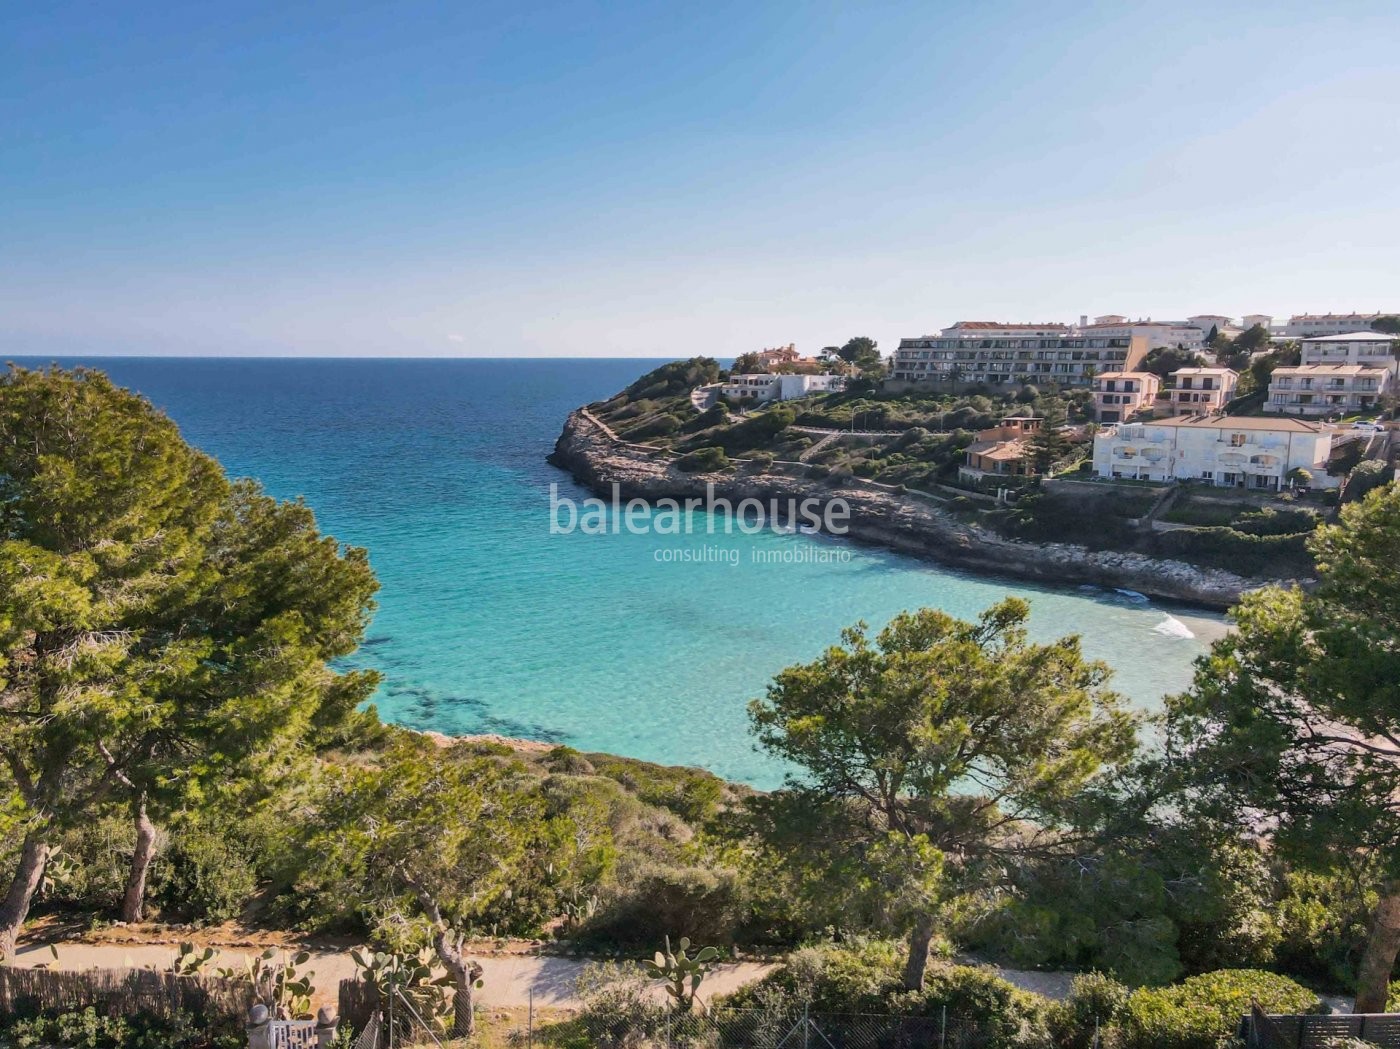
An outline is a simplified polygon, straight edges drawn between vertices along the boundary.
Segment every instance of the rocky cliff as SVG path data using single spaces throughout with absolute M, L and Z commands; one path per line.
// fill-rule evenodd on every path
M 960 521 L 926 499 L 889 492 L 857 480 L 835 488 L 824 480 L 747 467 L 732 473 L 690 474 L 676 469 L 669 459 L 617 439 L 582 409 L 571 414 L 548 461 L 570 473 L 576 481 L 607 499 L 616 483 L 621 499 L 703 498 L 707 483 L 714 483 L 716 493 L 734 502 L 747 498 L 787 501 L 814 497 L 825 501 L 840 496 L 850 508 L 848 537 L 962 569 L 1001 574 L 1040 582 L 1120 588 L 1215 609 L 1224 609 L 1259 582 L 1230 573 L 1128 552 L 1096 551 L 1072 544 L 1036 544 L 1014 541 Z

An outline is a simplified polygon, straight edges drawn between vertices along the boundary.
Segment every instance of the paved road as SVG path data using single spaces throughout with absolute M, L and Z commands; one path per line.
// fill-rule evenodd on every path
M 575 981 L 588 961 L 570 958 L 513 954 L 474 956 L 484 969 L 483 984 L 477 1000 L 486 1006 L 505 1008 L 529 1005 L 532 993 L 536 1005 L 548 1007 L 576 1007 L 580 1004 L 574 993 Z M 47 945 L 26 944 L 19 949 L 14 963 L 22 968 L 42 965 L 61 970 L 144 968 L 167 969 L 175 956 L 174 944 L 107 944 L 59 943 L 56 962 Z M 318 1002 L 334 1002 L 340 980 L 354 977 L 354 965 L 346 951 L 315 951 L 305 967 L 313 972 Z M 773 966 L 752 961 L 721 965 L 703 983 L 701 998 L 730 992 L 766 974 Z M 241 964 L 242 959 L 260 952 L 261 948 L 223 948 L 217 964 Z

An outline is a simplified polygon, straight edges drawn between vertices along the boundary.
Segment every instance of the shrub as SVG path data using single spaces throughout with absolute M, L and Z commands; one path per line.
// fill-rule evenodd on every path
M 745 912 L 743 888 L 737 873 L 731 870 L 709 866 L 683 866 L 671 860 L 656 861 L 635 858 L 619 870 L 618 883 L 583 932 L 588 938 L 625 946 L 652 946 L 658 932 L 689 936 L 701 943 L 732 945 Z
M 1388 483 L 1392 477 L 1392 472 L 1386 463 L 1377 460 L 1368 460 L 1361 463 L 1352 471 L 1346 482 L 1343 503 L 1350 503 L 1359 501 L 1372 491 Z
M 1131 993 L 1123 1009 L 1119 1044 L 1124 1049 L 1222 1049 L 1234 1035 L 1241 1017 L 1250 1011 L 1251 1002 L 1256 1000 L 1267 1013 L 1299 1013 L 1315 1011 L 1319 1003 L 1315 994 L 1287 977 L 1258 970 L 1239 969 L 1205 973 L 1168 988 L 1143 988 Z
M 755 452 L 750 457 L 753 467 L 760 469 L 766 469 L 772 466 L 775 459 L 774 455 L 768 452 Z
M 892 998 L 890 1004 L 898 1012 L 932 1017 L 948 1015 L 945 1045 L 954 1049 L 1015 1049 L 1045 1044 L 1048 1039 L 1049 1002 L 1041 996 L 1020 990 L 988 968 L 944 964 L 929 967 L 922 992 L 905 992 Z
M 90 1006 L 80 1010 L 19 1018 L 0 1018 L 0 1043 L 23 1049 L 45 1046 L 62 1046 L 74 1049 L 239 1049 L 246 1045 L 246 1039 L 236 1023 L 226 1020 L 215 1023 L 200 1022 L 184 1012 L 168 1017 L 144 1013 L 120 1016 L 106 1015 Z
M 238 916 L 257 888 L 258 877 L 254 862 L 259 835 L 245 827 L 212 823 L 196 822 L 179 827 L 171 836 L 170 845 L 156 866 L 153 895 L 161 910 L 177 913 L 194 922 L 218 923 Z
M 704 447 L 691 452 L 677 460 L 676 465 L 681 471 L 690 473 L 705 472 L 712 472 L 728 468 L 730 464 L 728 457 L 722 448 L 714 447 Z
M 598 754 L 592 756 L 591 762 L 598 775 L 614 780 L 646 803 L 670 810 L 688 823 L 701 824 L 715 814 L 723 797 L 724 783 L 717 776 L 704 770 L 681 766 L 662 766 L 614 755 Z
M 1109 1029 L 1121 1018 L 1130 994 L 1127 986 L 1109 976 L 1095 971 L 1073 977 L 1069 996 L 1050 1009 L 1050 1026 L 1052 1037 L 1057 1045 L 1077 1049 L 1089 1049 L 1094 1045 L 1095 1035 Z
M 723 1006 L 740 1009 L 765 1008 L 789 1010 L 808 1005 L 813 1012 L 854 1013 L 886 1010 L 889 996 L 898 992 L 900 985 L 900 945 L 890 941 L 858 939 L 843 945 L 826 944 L 802 948 L 791 953 L 783 966 L 723 999 Z
M 575 991 L 582 1004 L 577 1020 L 590 1046 L 608 1047 L 636 1043 L 657 1035 L 665 1024 L 665 1011 L 652 995 L 650 989 L 651 982 L 640 966 L 632 962 L 606 962 L 587 965 L 576 981 Z
M 681 428 L 681 420 L 672 414 L 662 414 L 624 432 L 626 438 L 640 441 L 657 437 L 669 436 Z
M 594 775 L 595 767 L 591 761 L 574 748 L 566 746 L 558 746 L 549 751 L 544 760 L 545 766 L 552 772 L 570 775 Z

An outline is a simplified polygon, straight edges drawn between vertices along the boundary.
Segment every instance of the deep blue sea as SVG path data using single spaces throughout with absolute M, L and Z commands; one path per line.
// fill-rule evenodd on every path
M 587 495 L 544 461 L 570 409 L 615 392 L 660 361 L 618 360 L 458 360 L 85 358 L 171 414 L 191 442 L 220 459 L 231 474 L 255 477 L 278 497 L 305 496 L 327 533 L 367 549 L 383 588 L 367 643 L 353 662 L 377 667 L 386 679 L 375 702 L 388 720 L 449 733 L 497 732 L 705 768 L 759 786 L 775 786 L 781 769 L 751 746 L 745 710 L 776 671 L 837 641 L 841 627 L 862 619 L 879 626 L 900 610 L 930 604 L 967 617 L 1009 593 L 1031 598 L 1033 631 L 1042 639 L 1077 631 L 1089 654 L 1115 666 L 1117 687 L 1145 708 L 1188 683 L 1191 662 L 1223 628 L 1219 617 L 1194 615 L 1119 595 L 1032 587 L 962 573 L 842 541 L 773 532 L 708 536 L 550 534 L 550 484 L 579 500 Z M 711 561 L 666 561 L 682 548 L 702 557 L 706 548 L 725 552 Z M 753 563 L 754 552 L 793 551 L 788 563 Z

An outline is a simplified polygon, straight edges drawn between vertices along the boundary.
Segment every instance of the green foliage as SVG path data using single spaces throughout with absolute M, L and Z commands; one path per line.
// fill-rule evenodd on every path
M 1151 537 L 1150 550 L 1158 556 L 1185 560 L 1195 564 L 1223 569 L 1242 575 L 1268 578 L 1291 577 L 1309 574 L 1313 562 L 1308 553 L 1307 534 L 1255 534 L 1229 527 L 1201 527 L 1156 533 Z
M 1267 1012 L 1288 1014 L 1317 1011 L 1317 995 L 1284 976 L 1256 970 L 1222 970 L 1192 977 L 1177 986 L 1159 989 L 1143 988 L 1133 992 L 1121 1010 L 1121 1024 L 1116 1043 L 1124 1049 L 1223 1049 L 1231 1042 L 1240 1018 L 1248 1013 L 1254 1000 Z
M 238 917 L 257 889 L 258 877 L 255 860 L 258 837 L 251 832 L 246 820 L 241 827 L 231 820 L 219 820 L 215 813 L 181 820 L 156 868 L 152 895 L 165 913 L 182 916 L 188 921 L 213 924 Z
M 634 962 L 609 962 L 586 965 L 576 981 L 575 992 L 581 1002 L 578 1022 L 585 1037 L 583 1044 L 589 1047 L 610 1047 L 637 1044 L 638 1040 L 647 1040 L 664 1030 L 665 1012 L 652 996 L 652 984 L 643 969 Z
M 644 802 L 670 810 L 690 824 L 699 826 L 716 815 L 724 793 L 724 782 L 712 773 L 701 769 L 682 766 L 663 766 L 615 755 L 597 754 L 589 758 L 596 773 L 620 783 Z
M 1400 753 L 1387 742 L 1400 734 L 1400 609 L 1393 596 L 1400 587 L 1400 486 L 1389 485 L 1342 509 L 1340 523 L 1320 528 L 1309 544 L 1317 559 L 1320 584 L 1313 594 L 1274 588 L 1248 594 L 1234 612 L 1238 629 L 1214 644 L 1186 695 L 1169 698 L 1167 725 L 1180 791 L 1174 805 L 1243 832 L 1265 818 L 1274 829 L 1273 847 L 1282 859 L 1327 870 L 1340 854 L 1370 856 L 1380 867 L 1376 874 L 1393 898 L 1399 873 L 1392 845 L 1397 830 L 1394 800 L 1400 787 Z M 1358 994 L 1369 1010 L 1383 1007 L 1389 960 L 1360 966 Z
M 115 1016 L 105 1014 L 90 1006 L 79 1010 L 34 1016 L 0 1017 L 0 1043 L 18 1049 L 43 1049 L 59 1045 L 67 1049 L 244 1049 L 247 1037 L 236 1023 L 229 1021 L 211 1023 L 183 1013 L 170 1017 L 143 1013 Z
M 880 360 L 877 342 L 869 337 L 859 336 L 850 339 L 837 351 L 837 355 L 844 361 L 861 366 L 867 366 L 878 364 Z
M 716 1004 L 735 1009 L 772 1008 L 789 1011 L 808 1005 L 814 1013 L 869 1013 L 887 1009 L 889 999 L 900 991 L 900 948 L 894 941 L 858 938 L 854 942 L 803 947 L 790 953 L 782 965 L 759 980 L 719 1000 Z
M 735 871 L 707 864 L 687 863 L 680 858 L 661 861 L 634 858 L 619 866 L 614 890 L 606 895 L 592 920 L 584 926 L 585 938 L 625 946 L 642 946 L 655 932 L 656 927 L 685 928 L 706 939 L 731 945 L 746 915 L 746 892 Z
M 696 387 L 717 382 L 720 375 L 719 362 L 707 357 L 695 357 L 687 360 L 670 362 L 657 368 L 638 379 L 626 388 L 625 395 L 632 400 L 644 398 L 659 399 L 684 395 Z
M 703 447 L 689 453 L 677 460 L 675 465 L 680 470 L 688 473 L 713 472 L 728 469 L 731 464 L 723 448 L 715 447 Z
M 452 979 L 434 970 L 430 952 L 423 950 L 415 952 L 369 951 L 356 949 L 350 952 L 358 977 L 370 990 L 381 1016 L 388 1017 L 393 1011 L 389 1006 L 391 996 L 407 1001 L 414 1011 L 442 1035 L 447 1034 L 452 1013 L 452 1002 L 447 991 L 454 985 Z M 410 1045 L 415 1026 L 409 1017 L 400 1009 L 397 1016 L 398 1023 L 403 1023 L 403 1030 L 394 1032 L 394 1040 L 403 1039 Z
M 775 845 L 792 861 L 829 872 L 832 882 L 812 884 L 817 891 L 876 898 L 873 911 L 891 931 L 902 931 L 914 914 L 930 914 L 933 896 L 953 886 L 965 891 L 1002 882 L 1008 856 L 1056 851 L 1060 827 L 1080 826 L 1088 789 L 1097 775 L 1128 760 L 1134 748 L 1134 719 L 1105 686 L 1109 672 L 1105 665 L 1084 660 L 1076 637 L 1045 645 L 1031 644 L 1026 635 L 1027 604 L 1011 598 L 992 607 L 971 624 L 931 609 L 899 615 L 872 640 L 862 624 L 842 632 L 842 642 L 812 663 L 786 668 L 770 684 L 766 698 L 750 705 L 750 717 L 761 746 L 801 770 L 789 778 L 784 795 L 813 816 L 808 822 L 781 819 L 768 826 Z M 889 833 L 906 839 L 919 862 L 881 863 Z M 932 852 L 957 853 L 957 878 L 941 887 Z M 927 933 L 916 919 L 910 975 L 916 974 Z M 912 881 L 896 887 L 885 879 L 891 870 L 903 870 Z M 759 806 L 773 814 L 782 797 Z
M 170 971 L 175 976 L 198 976 L 211 961 L 217 956 L 218 952 L 214 949 L 206 946 L 201 950 L 191 943 L 186 942 L 179 944 L 176 957 L 172 963 Z
M 1380 460 L 1366 460 L 1359 463 L 1351 473 L 1347 480 L 1342 501 L 1346 504 L 1358 502 L 1365 498 L 1369 493 L 1392 482 L 1394 474 L 1392 468 L 1386 463 Z
M 1152 373 L 1164 379 L 1180 368 L 1205 366 L 1205 358 L 1197 352 L 1174 347 L 1158 347 L 1149 351 L 1140 366 L 1140 370 Z
M 719 957 L 719 950 L 712 946 L 701 948 L 692 958 L 689 954 L 690 942 L 689 937 L 681 937 L 676 948 L 672 949 L 670 938 L 665 936 L 664 950 L 656 952 L 652 959 L 643 962 L 643 967 L 649 977 L 662 981 L 675 1011 L 685 1013 L 693 1008 L 700 985 Z
M 256 783 L 271 790 L 288 754 L 354 714 L 378 680 L 372 673 L 334 673 L 326 664 L 353 651 L 362 637 L 377 586 L 363 550 L 346 549 L 318 532 L 311 511 L 301 503 L 276 503 L 250 482 L 228 483 L 216 462 L 186 445 L 172 422 L 144 400 L 88 370 L 33 372 L 13 367 L 0 381 L 0 686 L 13 710 L 24 710 L 0 744 L 15 785 L 35 819 L 28 827 L 33 856 L 115 801 L 160 820 L 257 771 Z M 21 900 L 0 930 L 0 951 L 24 916 L 29 900 Z
M 311 959 L 307 951 L 298 951 L 290 957 L 274 948 L 270 947 L 252 958 L 244 958 L 241 965 L 218 967 L 215 971 L 220 978 L 247 983 L 252 987 L 257 1000 L 265 1004 L 275 1019 L 306 1019 L 312 1017 L 311 1000 L 315 990 L 312 980 L 314 972 L 302 971 L 302 967 Z M 195 960 L 188 955 L 184 955 L 186 963 Z

